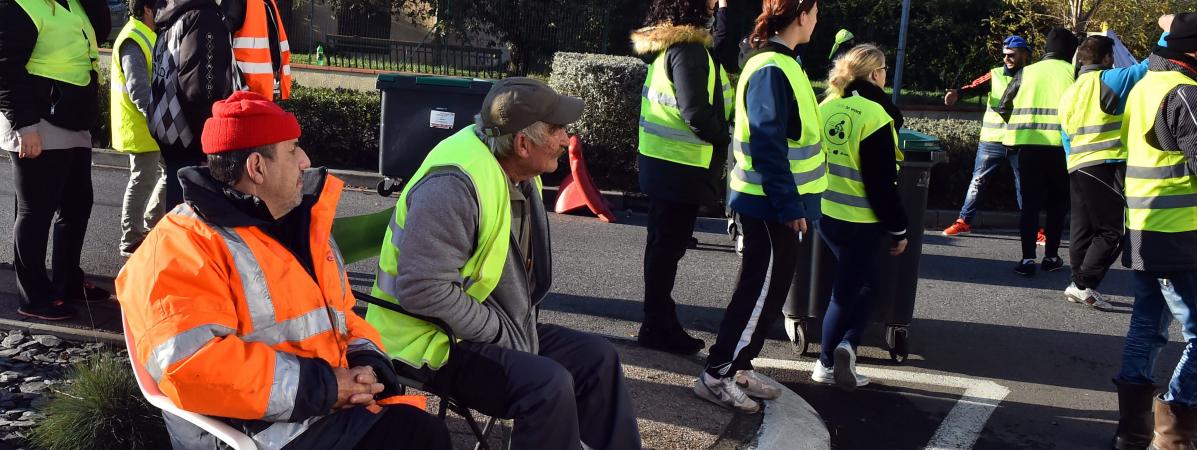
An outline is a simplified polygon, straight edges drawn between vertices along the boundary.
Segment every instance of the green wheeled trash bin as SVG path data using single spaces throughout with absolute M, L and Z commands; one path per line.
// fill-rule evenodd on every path
M 381 121 L 379 149 L 379 174 L 384 177 L 377 187 L 381 195 L 388 196 L 395 191 L 415 173 L 431 149 L 438 143 L 466 126 L 471 125 L 493 83 L 489 81 L 467 78 L 439 76 L 421 76 L 397 74 L 380 74 L 376 86 L 381 92 Z
M 877 251 L 882 255 L 878 268 L 881 272 L 872 322 L 884 326 L 887 345 L 892 361 L 903 363 L 909 355 L 908 329 L 913 317 L 919 274 L 919 266 L 924 233 L 924 221 L 931 168 L 935 165 L 946 161 L 946 154 L 942 152 L 937 138 L 903 128 L 899 133 L 899 145 L 905 157 L 898 175 L 899 194 L 909 218 L 907 247 L 904 253 L 896 257 L 889 256 L 887 246 L 881 246 Z M 800 249 L 800 258 L 794 281 L 783 309 L 786 332 L 798 354 L 806 354 L 811 338 L 820 335 L 823 316 L 829 303 L 836 274 L 836 258 L 816 233 L 808 233 Z

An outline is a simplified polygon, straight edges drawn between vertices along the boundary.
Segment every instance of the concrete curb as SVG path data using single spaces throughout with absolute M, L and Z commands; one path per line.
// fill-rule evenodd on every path
M 125 342 L 122 334 L 96 330 L 60 326 L 47 323 L 6 319 L 0 319 L 0 330 L 20 330 L 35 333 L 42 333 L 51 334 L 69 340 L 91 342 L 101 342 L 109 344 L 123 346 Z
M 796 393 L 778 382 L 758 372 L 756 376 L 782 389 L 782 395 L 778 399 L 765 402 L 764 420 L 758 432 L 754 443 L 750 444 L 750 448 L 757 449 L 827 450 L 831 448 L 829 431 L 821 417 L 816 410 Z

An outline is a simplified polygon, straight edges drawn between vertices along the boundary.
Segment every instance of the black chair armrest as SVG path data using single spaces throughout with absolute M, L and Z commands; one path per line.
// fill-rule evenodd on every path
M 451 328 L 445 322 L 438 318 L 413 313 L 405 309 L 397 303 L 390 302 L 356 290 L 352 291 L 354 297 L 369 304 L 373 305 L 395 312 L 406 315 L 431 323 L 448 336 L 449 344 L 451 349 L 455 347 L 457 340 Z

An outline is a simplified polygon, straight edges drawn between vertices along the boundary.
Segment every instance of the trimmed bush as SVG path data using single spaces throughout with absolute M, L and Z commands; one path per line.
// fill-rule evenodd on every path
M 931 119 L 909 118 L 906 122 L 906 127 L 939 138 L 944 149 L 948 155 L 948 162 L 932 168 L 931 184 L 929 188 L 928 209 L 960 209 L 965 193 L 971 180 L 980 130 L 980 121 L 949 119 Z M 1018 210 L 1012 172 L 1008 164 L 1003 164 L 987 183 L 981 199 L 980 210 L 1001 210 L 1014 211 Z
M 36 447 L 51 450 L 120 449 L 153 449 L 170 448 L 170 440 L 159 411 L 145 400 L 137 386 L 127 357 L 104 353 L 73 367 L 68 377 L 70 383 L 57 390 L 45 408 L 46 419 L 33 429 L 30 440 Z
M 585 110 L 581 119 L 571 126 L 570 132 L 579 135 L 585 145 L 585 157 L 591 174 L 600 189 L 639 191 L 636 163 L 641 92 L 647 71 L 647 65 L 637 58 L 592 54 L 558 52 L 554 56 L 549 84 L 560 93 L 581 98 L 585 103 Z M 569 169 L 561 168 L 557 177 L 548 177 L 546 182 L 551 184 Z
M 378 149 L 380 126 L 381 102 L 379 93 L 346 89 L 311 88 L 295 85 L 289 99 L 279 103 L 283 108 L 295 114 L 300 123 L 302 134 L 298 144 L 306 151 L 314 166 L 375 171 L 378 167 Z

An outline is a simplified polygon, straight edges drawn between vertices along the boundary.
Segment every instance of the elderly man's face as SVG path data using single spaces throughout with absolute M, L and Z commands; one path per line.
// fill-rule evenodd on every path
M 527 151 L 527 156 L 524 161 L 529 172 L 533 172 L 537 175 L 552 172 L 557 169 L 560 156 L 567 150 L 569 143 L 569 138 L 564 126 L 548 124 L 548 136 L 539 145 L 524 135 L 519 136 Z

